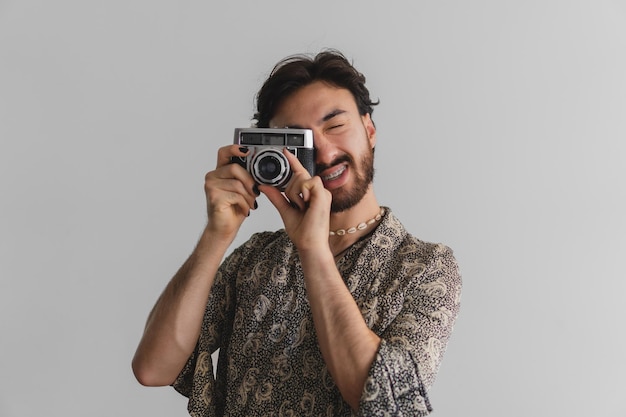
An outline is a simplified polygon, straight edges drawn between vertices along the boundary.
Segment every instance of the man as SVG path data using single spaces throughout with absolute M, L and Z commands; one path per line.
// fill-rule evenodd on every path
M 267 185 L 258 185 L 244 167 L 231 163 L 231 158 L 246 156 L 250 150 L 236 145 L 223 146 L 218 152 L 217 168 L 205 176 L 208 222 L 193 253 L 170 281 L 150 314 L 132 366 L 139 383 L 151 386 L 170 385 L 189 398 L 188 412 L 194 416 L 404 415 L 421 417 L 431 410 L 426 393 L 433 381 L 459 308 L 461 280 L 452 251 L 444 245 L 423 242 L 410 235 L 388 208 L 380 206 L 373 191 L 373 158 L 377 135 L 371 116 L 373 108 L 364 78 L 338 51 L 324 51 L 313 57 L 304 56 L 290 57 L 278 64 L 257 95 L 257 126 L 304 128 L 313 130 L 316 170 L 312 177 L 295 156 L 285 150 L 293 175 L 284 192 Z M 257 206 L 256 198 L 262 192 L 276 208 L 284 223 L 284 231 L 257 233 L 223 260 L 242 223 Z M 213 375 L 211 354 L 220 349 L 216 379 Z

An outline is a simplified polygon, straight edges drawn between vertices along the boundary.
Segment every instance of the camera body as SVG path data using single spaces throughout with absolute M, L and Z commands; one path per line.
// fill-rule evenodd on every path
M 248 170 L 257 183 L 275 186 L 283 191 L 291 177 L 292 171 L 289 163 L 283 152 L 285 148 L 295 155 L 302 165 L 311 175 L 315 175 L 315 155 L 312 130 L 308 129 L 284 128 L 235 128 L 234 143 L 248 148 L 250 153 L 245 157 L 234 157 L 232 160 Z

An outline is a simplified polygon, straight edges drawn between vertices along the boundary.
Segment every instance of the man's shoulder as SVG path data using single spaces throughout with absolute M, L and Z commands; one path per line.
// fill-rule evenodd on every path
M 397 238 L 396 254 L 402 257 L 416 257 L 424 259 L 442 258 L 454 258 L 453 251 L 449 246 L 444 243 L 425 240 L 409 232 L 391 210 L 387 209 L 389 218 L 386 223 L 387 229 L 392 231 Z
M 243 251 L 248 251 L 252 250 L 256 251 L 273 247 L 286 247 L 292 244 L 284 229 L 281 229 L 273 231 L 262 231 L 253 233 L 244 243 L 239 246 L 238 250 Z
M 253 233 L 249 238 L 247 242 L 266 241 L 273 241 L 277 240 L 282 239 L 287 236 L 284 229 L 278 229 L 280 230 L 268 231 L 262 231 Z

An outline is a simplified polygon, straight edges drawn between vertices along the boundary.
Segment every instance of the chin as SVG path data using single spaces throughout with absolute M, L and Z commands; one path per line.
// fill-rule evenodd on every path
M 362 200 L 365 195 L 367 191 L 363 192 L 359 190 L 353 190 L 349 192 L 345 192 L 340 188 L 333 191 L 333 198 L 331 204 L 331 213 L 337 213 L 342 212 L 350 209 L 358 204 Z M 336 196 L 335 194 L 341 194 Z

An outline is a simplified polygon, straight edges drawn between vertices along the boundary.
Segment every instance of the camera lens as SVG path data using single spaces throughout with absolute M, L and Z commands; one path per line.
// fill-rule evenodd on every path
M 260 160 L 258 165 L 259 169 L 259 175 L 265 180 L 272 181 L 280 174 L 281 170 L 281 166 L 280 162 L 276 157 L 272 156 L 266 156 Z
M 288 162 L 282 154 L 272 149 L 260 152 L 255 159 L 253 165 L 253 175 L 257 181 L 264 184 L 275 185 L 275 186 L 280 185 L 288 174 Z

